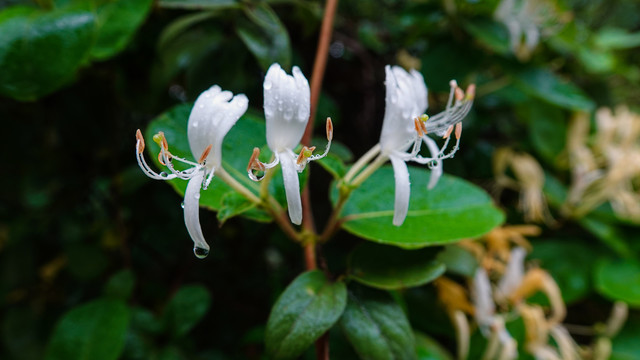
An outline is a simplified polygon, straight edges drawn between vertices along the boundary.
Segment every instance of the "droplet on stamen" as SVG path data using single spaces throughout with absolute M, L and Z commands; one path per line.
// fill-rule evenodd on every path
M 209 250 L 207 249 L 196 246 L 193 249 L 194 254 L 197 258 L 202 259 L 206 258 L 209 254 Z
M 183 208 L 184 210 L 185 205 L 183 201 L 181 204 L 182 209 Z

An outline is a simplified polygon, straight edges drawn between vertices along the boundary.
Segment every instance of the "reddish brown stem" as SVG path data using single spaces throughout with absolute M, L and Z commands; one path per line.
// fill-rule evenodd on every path
M 310 118 L 301 142 L 305 145 L 309 145 L 313 128 L 317 107 L 319 97 L 327 61 L 330 41 L 332 36 L 333 23 L 337 6 L 338 0 L 327 0 L 326 2 L 319 40 L 315 58 L 310 87 L 311 92 L 310 95 Z
M 304 245 L 304 251 L 306 270 L 310 271 L 311 270 L 315 270 L 317 267 L 315 244 L 310 242 L 309 242 Z

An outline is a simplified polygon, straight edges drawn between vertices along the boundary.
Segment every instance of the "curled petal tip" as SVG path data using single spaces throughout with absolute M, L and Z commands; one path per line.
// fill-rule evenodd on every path
M 144 151 L 145 147 L 145 142 L 140 130 L 141 129 L 137 129 L 136 132 L 136 137 L 137 143 L 136 148 L 137 146 L 137 152 L 140 154 Z
M 332 121 L 330 117 L 327 117 L 326 126 L 326 133 L 328 141 L 332 141 L 333 135 L 333 126 Z

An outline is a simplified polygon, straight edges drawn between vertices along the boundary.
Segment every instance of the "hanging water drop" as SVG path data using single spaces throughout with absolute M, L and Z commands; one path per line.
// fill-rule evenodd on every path
M 168 176 L 166 172 L 161 172 L 158 174 L 162 177 L 167 177 Z
M 193 249 L 194 253 L 195 256 L 200 259 L 203 259 L 207 257 L 209 253 L 209 250 L 207 249 L 195 246 Z
M 184 210 L 185 206 L 185 203 L 183 202 L 182 201 L 181 206 Z

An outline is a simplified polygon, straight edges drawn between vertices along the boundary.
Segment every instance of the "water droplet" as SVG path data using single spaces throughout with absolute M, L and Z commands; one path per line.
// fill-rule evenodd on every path
M 165 172 L 160 172 L 160 174 L 158 174 L 162 177 L 167 177 L 167 173 Z
M 201 198 L 200 197 L 200 195 L 201 194 L 198 193 L 194 194 L 194 198 L 197 199 Z
M 404 118 L 408 118 L 410 115 L 410 110 L 406 109 L 405 108 L 402 112 L 402 117 Z
M 292 119 L 293 115 L 293 109 L 289 108 L 287 108 L 284 113 L 283 115 L 285 120 L 287 120 L 288 121 Z
M 272 82 L 270 81 L 265 81 L 263 85 L 263 88 L 266 90 L 268 90 L 272 88 Z
M 185 205 L 183 201 L 181 204 L 182 209 L 183 208 L 184 210 Z
M 194 122 L 192 125 L 194 128 L 197 127 L 198 127 L 198 122 Z
M 391 102 L 395 104 L 397 101 L 397 97 L 395 94 L 391 96 Z
M 265 107 L 265 114 L 266 116 L 270 116 L 273 115 L 273 111 L 272 107 L 268 106 L 270 107 Z
M 202 248 L 195 246 L 193 249 L 195 256 L 200 259 L 203 259 L 207 257 L 209 253 L 209 250 L 204 248 Z
M 199 107 L 201 109 L 205 108 L 204 107 L 204 104 L 200 104 Z

